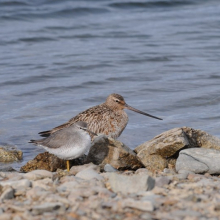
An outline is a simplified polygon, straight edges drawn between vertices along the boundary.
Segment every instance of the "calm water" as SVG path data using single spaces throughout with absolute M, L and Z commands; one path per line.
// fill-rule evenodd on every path
M 132 148 L 164 131 L 175 127 L 188 126 L 206 131 L 220 137 L 220 15 L 220 5 L 219 0 L 147 0 L 143 1 L 113 0 L 88 1 L 48 0 L 0 0 L 0 142 L 15 145 L 24 151 L 24 159 L 21 163 L 12 165 L 17 168 L 36 156 L 42 149 L 27 143 L 31 139 L 37 139 L 39 131 L 47 130 L 65 122 L 81 111 L 105 101 L 106 97 L 113 92 L 123 95 L 128 104 L 165 120 L 161 121 L 127 111 L 130 119 L 129 124 L 119 139 Z

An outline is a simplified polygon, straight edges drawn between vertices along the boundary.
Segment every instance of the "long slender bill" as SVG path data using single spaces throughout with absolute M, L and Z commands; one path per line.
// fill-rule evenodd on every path
M 150 117 L 160 120 L 164 120 L 160 118 L 146 113 L 132 107 L 126 104 L 125 103 L 125 108 L 126 108 L 133 111 L 144 115 Z

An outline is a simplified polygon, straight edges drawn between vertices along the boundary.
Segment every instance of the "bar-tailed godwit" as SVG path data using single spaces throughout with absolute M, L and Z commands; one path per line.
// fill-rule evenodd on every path
M 99 105 L 90 108 L 80 113 L 71 119 L 67 122 L 59 126 L 47 131 L 40 132 L 39 134 L 44 137 L 50 136 L 52 134 L 57 131 L 70 126 L 74 123 L 78 121 L 85 121 L 88 125 L 88 129 L 97 134 L 104 134 L 109 136 L 115 139 L 119 137 L 125 128 L 128 122 L 128 117 L 124 109 L 128 109 L 141 114 L 154 118 L 161 120 L 162 119 L 146 113 L 136 109 L 132 107 L 127 104 L 122 96 L 118 94 L 112 94 L 107 97 L 105 102 Z M 90 134 L 92 138 L 94 136 Z

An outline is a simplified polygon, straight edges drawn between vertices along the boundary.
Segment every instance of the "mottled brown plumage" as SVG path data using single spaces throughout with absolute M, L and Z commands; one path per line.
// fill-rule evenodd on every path
M 72 118 L 66 123 L 63 124 L 48 131 L 45 131 L 38 133 L 42 136 L 46 137 L 59 130 L 69 126 L 78 121 L 85 121 L 88 125 L 88 129 L 97 134 L 101 133 L 109 136 L 115 139 L 121 135 L 126 126 L 128 122 L 128 117 L 124 109 L 126 108 L 144 115 L 155 118 L 161 120 L 163 120 L 156 117 L 140 111 L 126 104 L 123 97 L 117 94 L 112 94 L 107 97 L 105 102 L 99 105 L 90 108 L 80 113 L 76 116 Z M 94 137 L 91 135 L 92 139 Z

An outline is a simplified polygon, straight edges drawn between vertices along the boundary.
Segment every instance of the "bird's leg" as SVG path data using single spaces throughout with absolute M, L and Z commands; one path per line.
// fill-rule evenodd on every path
M 69 160 L 67 160 L 67 170 L 69 173 L 70 169 L 68 168 L 70 168 L 69 164 Z

